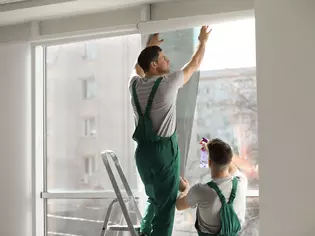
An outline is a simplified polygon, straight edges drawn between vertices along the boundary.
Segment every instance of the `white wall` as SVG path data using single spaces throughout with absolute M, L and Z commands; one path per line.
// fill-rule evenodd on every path
M 296 0 L 256 0 L 257 58 L 258 104 L 259 134 L 260 192 L 260 236 L 277 236 L 284 235 L 289 236 L 304 235 L 310 236 L 315 234 L 315 220 L 314 216 L 315 206 L 314 196 L 315 192 L 314 184 L 315 174 L 314 170 L 315 162 L 314 154 L 315 116 L 315 95 L 314 91 L 315 83 L 315 29 L 314 25 L 315 19 L 315 1 L 311 0 L 300 1 Z
M 256 12 L 257 36 L 257 62 L 258 94 L 260 167 L 261 177 L 260 192 L 261 196 L 260 209 L 261 220 L 260 225 L 261 236 L 298 235 L 314 235 L 314 218 L 313 213 L 315 208 L 313 184 L 315 160 L 312 153 L 315 130 L 314 124 L 315 118 L 314 106 L 315 96 L 313 89 L 315 85 L 313 70 L 315 63 L 315 35 L 314 28 L 315 16 L 312 12 L 315 8 L 315 2 L 311 0 L 303 0 L 303 6 L 299 0 L 256 0 L 255 4 Z M 30 89 L 27 62 L 29 48 L 27 44 L 16 44 L 0 46 L 0 102 L 1 106 L 0 135 L 0 149 L 2 157 L 0 161 L 0 182 L 1 190 L 6 194 L 1 194 L 0 203 L 1 214 L 0 235 L 15 236 L 23 235 L 30 236 L 32 223 L 31 218 L 31 158 L 30 151 L 31 145 L 30 126 Z M 16 28 L 0 28 L 0 41 L 22 40 L 29 39 L 31 30 L 24 30 L 19 35 L 20 26 L 11 26 Z M 47 28 L 40 28 L 41 32 L 53 33 L 60 32 L 50 27 L 55 27 L 55 23 L 61 25 L 61 31 L 71 29 L 70 25 L 63 28 L 61 21 L 46 21 L 40 25 Z M 176 12 L 190 12 L 181 8 L 175 4 Z M 161 5 L 155 5 L 155 11 L 163 9 Z M 244 4 L 243 8 L 237 10 L 247 10 L 250 5 Z M 163 15 L 163 19 L 172 18 L 172 15 Z M 209 7 L 214 6 L 212 1 L 204 0 L 209 2 Z M 202 7 L 202 14 L 208 13 Z M 196 8 L 193 14 L 198 14 Z M 231 8 L 236 9 L 234 4 Z
M 55 37 L 59 34 L 73 34 L 87 30 L 100 30 L 103 28 L 111 27 L 132 26 L 135 28 L 138 22 L 144 19 L 144 15 L 149 5 L 146 5 L 134 6 L 129 8 L 103 12 L 86 14 L 82 13 L 75 16 L 39 20 L 34 22 L 33 26 L 38 24 L 38 36 L 36 31 L 35 36 L 48 37 Z M 224 13 L 249 10 L 253 9 L 253 0 L 188 0 L 184 1 L 173 1 L 155 3 L 151 5 L 151 10 L 149 10 L 152 20 L 161 20 L 170 19 L 178 17 L 189 17 L 199 15 Z M 25 40 L 30 40 L 34 35 L 31 34 L 32 28 L 32 24 L 28 23 L 23 24 L 0 27 L 0 43 L 24 39 Z
M 31 171 L 31 130 L 30 87 L 28 62 L 29 48 L 27 42 L 22 44 L 0 45 L 0 105 L 1 109 L 0 122 L 0 151 L 1 155 L 0 162 L 1 169 L 0 174 L 0 184 L 1 188 L 0 203 L 0 235 L 15 236 L 30 236 L 32 229 L 32 191 L 31 180 L 32 176 Z
M 151 20 L 164 20 L 172 18 L 176 18 L 192 16 L 198 15 L 215 14 L 231 12 L 236 11 L 241 11 L 250 10 L 254 8 L 254 0 L 236 0 L 238 1 L 232 0 L 189 0 L 185 1 L 166 1 L 162 3 L 158 3 L 152 4 L 151 13 Z

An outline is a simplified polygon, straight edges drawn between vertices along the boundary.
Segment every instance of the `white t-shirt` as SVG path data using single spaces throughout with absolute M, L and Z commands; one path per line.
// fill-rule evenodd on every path
M 165 137 L 169 137 L 175 132 L 176 126 L 176 102 L 178 91 L 178 89 L 182 87 L 184 83 L 184 75 L 182 70 L 170 73 L 164 76 L 159 86 L 154 98 L 151 111 L 150 118 L 152 119 L 153 127 L 159 136 Z M 138 116 L 132 93 L 133 82 L 136 81 L 136 91 L 142 112 L 144 113 L 150 93 L 155 82 L 160 76 L 147 78 L 148 77 L 142 78 L 137 75 L 133 75 L 130 80 L 129 85 L 129 89 L 131 96 L 131 101 L 133 108 L 135 117 L 136 125 L 138 121 Z
M 214 189 L 210 188 L 207 184 L 200 184 L 200 183 L 193 186 L 189 191 L 186 198 L 188 205 L 192 208 L 198 207 L 196 213 L 198 222 L 199 230 L 205 233 L 215 234 L 219 232 L 221 228 L 220 224 L 220 220 L 219 213 L 222 205 L 220 200 L 217 194 Z M 232 180 L 235 175 L 238 180 L 238 185 L 236 195 L 233 206 L 242 226 L 245 221 L 246 201 L 247 185 L 249 184 L 245 175 L 238 170 L 234 175 L 229 177 L 218 179 L 212 179 L 217 184 L 219 188 L 222 192 L 228 202 L 232 188 Z

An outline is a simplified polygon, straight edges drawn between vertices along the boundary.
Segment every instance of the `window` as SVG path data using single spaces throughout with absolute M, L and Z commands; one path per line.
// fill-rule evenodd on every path
M 87 99 L 86 100 L 95 98 L 96 97 L 96 93 L 97 87 L 96 82 L 94 77 L 90 77 L 86 79 L 83 79 L 82 82 L 82 87 L 83 99 Z
M 130 74 L 141 47 L 141 35 L 129 35 L 60 45 L 53 67 L 45 67 L 46 86 L 52 78 L 57 78 L 53 86 L 46 87 L 47 97 L 52 97 L 48 103 L 43 97 L 44 108 L 42 116 L 48 122 L 52 133 L 45 139 L 42 154 L 44 162 L 43 196 L 46 209 L 46 236 L 55 235 L 78 235 L 99 234 L 102 227 L 104 211 L 108 206 L 113 195 L 108 193 L 112 188 L 108 175 L 98 155 L 101 151 L 109 149 L 116 153 L 132 189 L 137 191 L 140 187 L 134 159 L 129 157 L 134 154 L 135 145 L 131 137 L 134 130 L 133 112 L 130 103 L 130 98 L 127 86 Z M 186 112 L 192 114 L 193 129 L 178 132 L 179 139 L 185 138 L 187 133 L 191 132 L 191 139 L 183 145 L 190 146 L 188 155 L 183 152 L 182 158 L 186 158 L 186 177 L 191 184 L 201 181 L 207 181 L 210 176 L 208 169 L 199 167 L 200 149 L 198 142 L 202 137 L 219 137 L 230 143 L 240 160 L 248 163 L 248 168 L 244 170 L 248 177 L 250 184 L 249 188 L 254 191 L 258 190 L 259 184 L 258 174 L 257 115 L 254 20 L 214 25 L 200 73 L 195 73 L 198 78 L 199 88 L 188 92 L 197 91 L 196 108 Z M 188 29 L 165 33 L 161 36 L 165 41 L 161 46 L 171 61 L 173 70 L 180 68 L 189 60 L 195 49 L 198 29 Z M 174 235 L 197 235 L 194 226 L 195 211 L 176 212 L 174 231 Z M 255 197 L 247 197 L 248 210 L 246 216 L 247 221 L 244 229 L 247 235 L 257 235 L 258 226 L 257 222 L 259 209 L 257 192 Z M 105 189 L 107 195 L 95 200 L 95 194 L 104 194 Z M 47 51 L 47 59 L 53 51 L 49 49 L 56 46 L 48 46 Z M 185 105 L 190 104 L 190 98 L 186 95 Z M 104 91 L 95 99 L 97 91 Z M 93 52 L 105 55 L 99 58 Z M 85 51 L 82 61 L 82 47 Z M 118 210 L 114 217 L 121 215 Z M 38 108 L 43 107 L 38 101 Z M 92 74 L 96 77 L 85 77 Z M 90 100 L 82 103 L 82 99 Z M 78 78 L 83 78 L 78 84 Z M 182 118 L 179 113 L 180 124 Z
M 242 89 L 238 89 L 249 78 L 243 76 L 242 72 L 237 75 L 236 71 L 227 70 L 225 75 L 219 78 L 215 78 L 209 77 L 201 72 L 199 86 L 204 87 L 213 87 L 213 93 L 206 96 L 203 95 L 206 104 L 210 104 L 212 105 L 196 111 L 199 118 L 203 122 L 197 122 L 196 129 L 196 133 L 211 138 L 218 137 L 224 140 L 230 144 L 235 154 L 239 157 L 238 161 L 242 162 L 246 160 L 246 169 L 242 170 L 246 173 L 249 180 L 249 190 L 258 190 L 258 180 L 256 174 L 251 172 L 256 168 L 258 158 L 257 154 L 258 146 L 258 141 L 257 137 L 258 133 L 257 126 L 257 103 L 256 99 L 252 100 L 248 100 L 246 94 L 245 96 Z M 256 97 L 256 83 L 252 83 L 252 87 L 247 89 L 250 96 Z M 251 80 L 256 81 L 256 76 L 254 72 L 251 76 Z M 206 180 L 207 176 L 200 176 L 199 181 Z M 191 144 L 191 148 L 195 146 L 195 144 Z M 244 72 L 248 69 L 242 68 Z M 197 101 L 197 107 L 199 102 L 201 100 Z M 191 172 L 192 175 L 197 172 Z
M 198 87 L 183 88 L 178 94 L 184 98 L 185 103 L 177 103 L 177 110 L 187 110 L 186 104 L 192 104 L 190 100 L 196 99 L 196 109 L 185 114 L 178 114 L 179 118 L 184 120 L 185 127 L 193 117 L 191 139 L 187 140 L 180 140 L 187 133 L 188 127 L 181 129 L 179 123 L 177 128 L 180 144 L 190 141 L 190 145 L 181 150 L 182 165 L 186 164 L 185 176 L 191 185 L 200 182 L 208 182 L 211 178 L 208 168 L 199 168 L 199 162 L 201 153 L 199 142 L 202 137 L 212 138 L 216 137 L 224 140 L 232 146 L 234 153 L 238 156 L 237 161 L 242 162 L 243 172 L 247 175 L 249 182 L 247 204 L 246 221 L 241 235 L 258 235 L 259 210 L 258 191 L 259 187 L 258 168 L 258 158 L 257 101 L 255 49 L 255 24 L 254 19 L 221 23 L 211 26 L 213 30 L 209 39 L 204 59 L 200 68 L 200 72 L 195 74 L 195 78 L 188 86 L 199 81 Z M 199 27 L 192 29 L 179 30 L 162 34 L 164 41 L 162 45 L 163 49 L 170 60 L 174 69 L 180 69 L 190 58 L 195 49 L 200 28 Z M 184 230 L 187 235 L 197 235 L 194 228 L 195 210 L 183 212 L 176 212 L 174 231 L 181 236 Z M 197 91 L 197 98 L 190 98 L 193 90 Z M 188 147 L 189 151 L 185 157 L 185 151 Z
M 92 117 L 84 119 L 84 136 L 89 137 L 97 136 L 96 135 L 96 121 L 95 117 Z
M 86 156 L 83 158 L 84 168 L 84 172 L 83 179 L 83 183 L 88 184 L 92 179 L 91 177 L 94 175 L 96 170 L 94 169 L 96 168 L 95 161 L 95 156 Z
M 99 48 L 96 41 L 91 41 L 89 42 L 85 42 L 84 45 L 84 50 L 83 59 L 86 60 L 95 60 L 97 57 L 97 51 Z
M 95 156 L 87 156 L 89 157 L 84 157 L 84 174 L 90 176 L 95 172 Z
M 131 188 L 137 190 L 139 183 L 135 163 L 131 157 L 135 149 L 133 140 L 125 137 L 131 137 L 134 127 L 132 108 L 125 105 L 130 103 L 129 93 L 127 86 L 132 69 L 141 47 L 141 35 L 128 35 L 101 39 L 85 42 L 78 42 L 54 46 L 37 46 L 36 65 L 38 71 L 45 70 L 36 77 L 36 133 L 42 142 L 38 142 L 39 146 L 43 143 L 43 147 L 38 148 L 37 154 L 44 164 L 38 164 L 39 168 L 43 168 L 43 184 L 38 185 L 42 193 L 46 225 L 45 236 L 60 235 L 99 235 L 101 231 L 105 213 L 114 195 L 112 187 L 107 173 L 99 155 L 102 151 L 110 149 L 116 152 Z M 86 59 L 93 59 L 93 65 L 87 60 L 82 60 L 82 49 L 86 46 Z M 119 210 L 115 211 L 112 222 L 119 223 Z M 48 125 L 46 130 L 53 135 L 45 136 L 44 124 Z M 96 88 L 103 93 L 96 99 Z M 93 54 L 93 50 L 105 56 L 99 57 Z M 45 61 L 45 50 L 49 59 Z M 53 61 L 53 66 L 46 65 Z M 88 98 L 88 102 L 81 101 Z

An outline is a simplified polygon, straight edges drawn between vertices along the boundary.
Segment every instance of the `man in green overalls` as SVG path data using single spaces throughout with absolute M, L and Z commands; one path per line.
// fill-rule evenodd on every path
M 183 69 L 169 74 L 169 61 L 159 46 L 163 42 L 159 38 L 158 34 L 153 35 L 149 41 L 147 47 L 141 52 L 133 74 L 129 83 L 129 88 L 131 95 L 131 102 L 134 109 L 136 128 L 132 138 L 138 143 L 135 155 L 136 163 L 139 174 L 145 186 L 145 191 L 148 198 L 145 212 L 141 224 L 140 231 L 141 235 L 160 236 L 171 236 L 172 234 L 176 199 L 179 187 L 180 161 L 180 155 L 176 133 L 176 100 L 178 91 L 190 78 L 195 71 L 199 68 L 205 52 L 205 48 L 210 32 L 207 25 L 200 29 L 199 42 L 197 50 L 190 61 Z
M 202 143 L 204 147 L 208 150 L 209 158 L 209 166 L 211 173 L 212 181 L 205 184 L 196 184 L 190 189 L 187 181 L 181 178 L 181 185 L 184 191 L 177 197 L 176 206 L 178 210 L 197 207 L 196 214 L 196 220 L 195 227 L 199 236 L 237 236 L 241 229 L 241 227 L 245 220 L 247 182 L 247 178 L 238 169 L 233 163 L 233 154 L 230 146 L 226 143 L 219 139 L 214 139 L 206 143 Z

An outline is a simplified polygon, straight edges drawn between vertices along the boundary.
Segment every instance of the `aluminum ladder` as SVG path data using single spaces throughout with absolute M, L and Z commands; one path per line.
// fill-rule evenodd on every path
M 118 233 L 121 231 L 129 231 L 131 236 L 139 236 L 139 229 L 140 229 L 139 225 L 133 225 L 131 218 L 127 209 L 126 202 L 130 201 L 130 202 L 138 219 L 139 220 L 143 219 L 142 218 L 141 214 L 137 205 L 136 200 L 132 192 L 124 173 L 120 164 L 117 155 L 112 151 L 108 150 L 101 153 L 101 158 L 104 164 L 116 195 L 116 197 L 110 204 L 107 211 L 104 222 L 101 232 L 101 236 L 105 236 L 106 232 L 111 231 L 115 231 Z M 117 224 L 115 225 L 109 224 L 110 217 L 113 206 L 117 203 L 119 203 L 121 209 L 127 225 L 121 225 Z M 127 194 L 127 198 L 123 197 L 118 185 L 115 177 L 109 162 L 109 158 L 111 158 L 116 168 Z

